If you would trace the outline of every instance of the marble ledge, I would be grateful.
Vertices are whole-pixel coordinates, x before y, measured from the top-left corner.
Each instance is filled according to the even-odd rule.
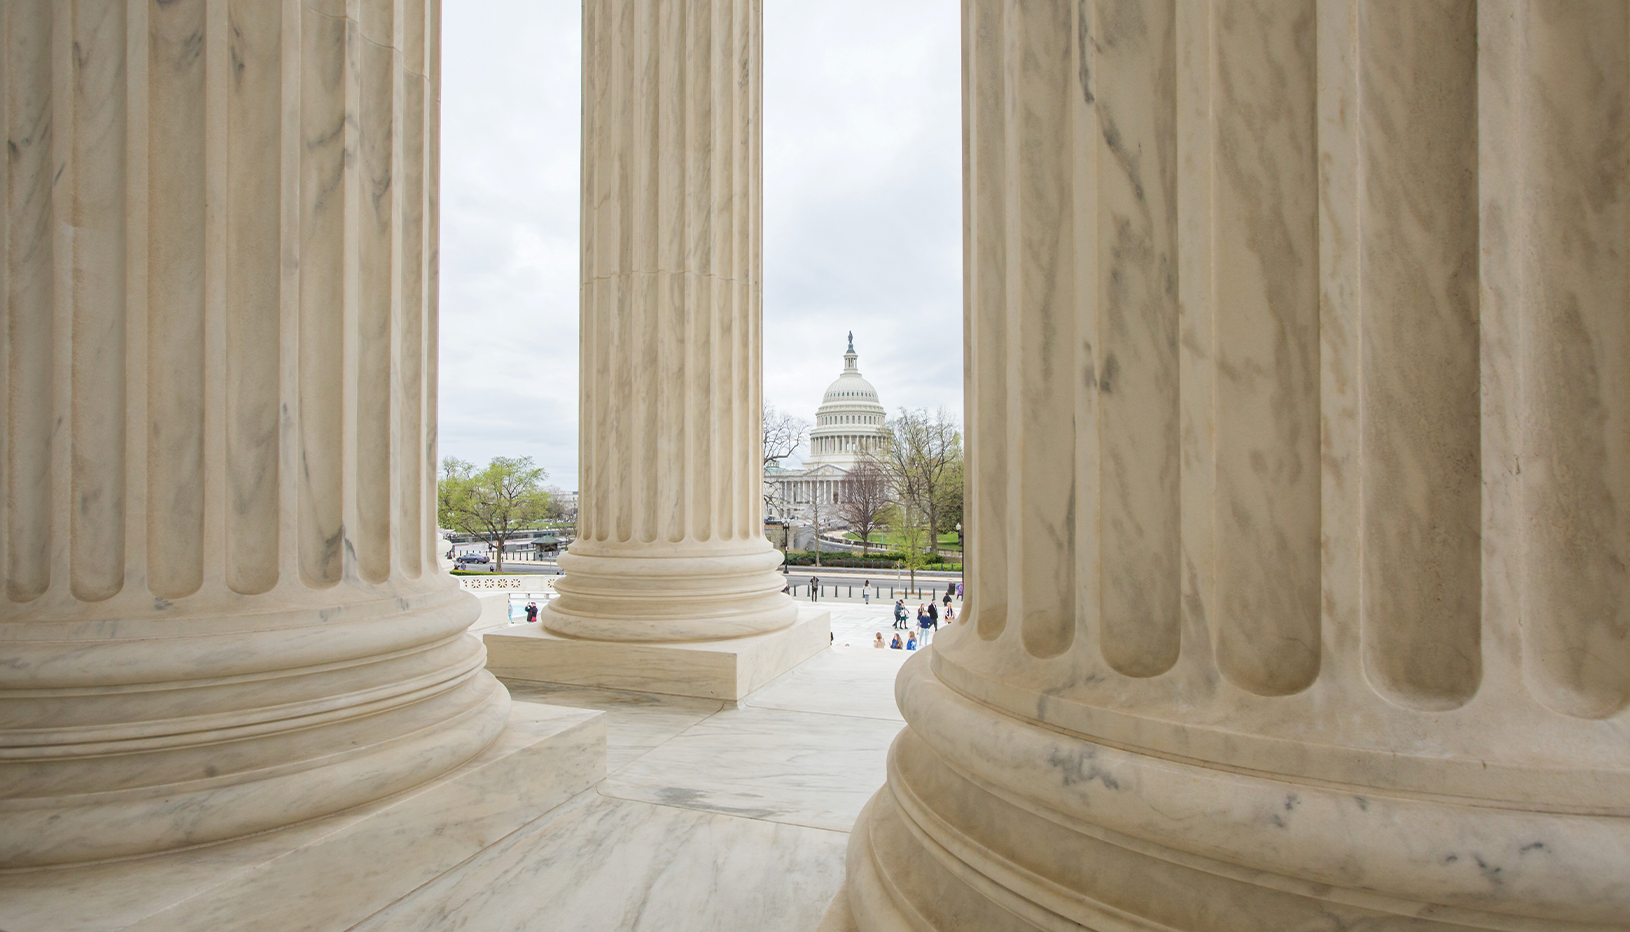
[[[731,701],[739,700],[827,648],[830,643],[830,613],[823,609],[801,608],[796,622],[788,628],[757,636],[708,642],[658,643],[588,641],[557,637],[535,623],[482,635],[488,652],[487,669],[501,679],[548,683]]]
[[[602,781],[606,772],[605,724],[602,712],[514,702],[508,726],[493,745],[469,763],[406,793],[326,818],[246,838],[155,856],[81,866],[0,874],[0,929],[12,932],[203,932],[229,928],[239,932],[335,932],[351,927]]]

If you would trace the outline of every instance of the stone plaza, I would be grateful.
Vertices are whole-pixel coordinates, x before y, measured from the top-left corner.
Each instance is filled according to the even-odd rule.
[[[436,530],[440,6],[438,0],[6,0],[0,12],[0,102],[7,130],[0,522],[0,929],[34,930],[732,929],[1263,932],[1630,929],[1630,5],[1620,0],[963,0],[966,598],[956,624],[912,656],[859,645],[888,607],[793,601],[762,528],[762,0],[584,0],[580,526],[539,624],[494,626],[439,563]]]

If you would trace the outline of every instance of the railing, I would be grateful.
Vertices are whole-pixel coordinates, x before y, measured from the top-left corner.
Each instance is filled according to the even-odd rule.
[[[503,556],[504,562],[556,565],[558,554],[539,554],[529,551],[506,551]],[[484,564],[477,563],[471,565],[484,567],[496,562],[496,554],[489,552],[484,552],[492,563]]]
[[[464,590],[505,592],[508,596],[506,610],[507,620],[510,625],[525,623],[524,604],[528,601],[547,601],[556,597],[555,584],[558,576],[520,575],[456,576]]]
[[[900,598],[925,600],[943,598],[945,587],[923,586],[911,587],[880,584],[872,587],[871,598],[880,602],[885,599],[890,602]],[[832,584],[822,583],[815,600],[830,597],[834,598],[863,599],[855,592],[863,587],[846,584]],[[795,598],[809,598],[811,586],[807,583],[789,585],[786,591]],[[960,600],[961,596],[957,594],[956,599]]]

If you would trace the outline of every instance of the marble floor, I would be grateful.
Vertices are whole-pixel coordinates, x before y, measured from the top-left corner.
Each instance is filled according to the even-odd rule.
[[[865,647],[875,630],[889,631],[889,607],[833,605],[834,646],[737,703],[518,682],[507,682],[515,701],[604,711],[609,777],[590,792],[535,821],[355,927],[360,930],[565,930],[599,932],[618,930],[801,932],[813,930],[842,881],[847,832],[863,805],[883,783],[887,747],[903,724],[893,698],[893,679],[909,653]]]
[[[894,678],[911,653],[867,647],[876,631],[890,632],[889,605],[832,604],[833,646],[736,703],[520,682],[508,683],[516,708],[500,743],[446,779],[389,800],[289,829],[151,858],[53,871],[0,874],[0,931],[22,932],[203,932],[216,929],[325,932],[344,930],[521,930],[599,932],[618,930],[802,932],[813,930],[842,882],[848,829],[884,779],[887,748],[903,724],[892,695]],[[426,856],[395,856],[423,844]]]

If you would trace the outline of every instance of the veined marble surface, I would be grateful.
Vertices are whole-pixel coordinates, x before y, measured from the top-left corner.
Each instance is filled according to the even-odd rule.
[[[823,652],[740,702],[741,709],[772,709],[884,720],[898,722],[902,721],[895,699],[893,681],[901,665],[913,654],[904,650],[840,647]]]
[[[738,929],[759,932],[804,932],[814,928],[842,881],[847,834],[591,795],[501,841],[461,867],[417,891],[357,927],[357,932],[434,932],[556,929],[577,932],[707,932]]]
[[[540,703],[604,711],[607,731],[608,773],[613,773],[690,727],[725,708],[724,701],[685,697],[666,696],[519,681],[505,681],[513,700],[520,703]]]
[[[529,825],[357,926],[358,932],[553,929],[681,932],[744,929],[793,932],[814,929],[843,880],[846,833],[867,798],[883,783],[887,746],[902,725],[892,685],[907,652],[839,647],[823,652],[738,703],[526,682],[506,683],[518,707],[536,702],[602,711],[606,722],[610,778],[595,791]],[[889,624],[888,605],[848,606],[833,615],[852,643]]]
[[[598,790],[605,796],[836,831],[847,831],[872,792],[883,783],[887,748],[902,724],[892,687],[900,665],[912,654],[903,651],[837,647],[822,652],[737,703],[509,681],[513,700],[594,709],[607,713],[609,778]],[[870,639],[873,629],[889,629],[889,605],[846,606],[835,614],[852,643]]]
[[[115,930],[243,930],[346,929],[393,902],[404,892],[433,879],[545,813],[581,795],[603,776],[604,716],[591,711],[525,702],[513,703],[509,726],[495,743],[474,760],[426,786],[337,815],[238,840],[142,858],[71,867],[0,874],[0,928],[10,932],[111,932]]]
[[[425,790],[282,831],[167,855],[67,870],[0,875],[0,928],[10,932],[109,932],[147,929],[183,932],[223,929],[394,930],[813,930],[843,881],[846,836],[862,805],[884,782],[887,747],[902,725],[892,685],[907,652],[836,647],[820,654],[739,703],[512,681],[512,723],[492,750]],[[857,635],[888,624],[888,606],[847,607],[841,623]]]
[[[621,770],[600,786],[600,793],[611,796],[838,831],[848,831],[872,792],[884,782],[887,748],[904,721],[854,716],[748,708],[725,710],[683,732]]]

